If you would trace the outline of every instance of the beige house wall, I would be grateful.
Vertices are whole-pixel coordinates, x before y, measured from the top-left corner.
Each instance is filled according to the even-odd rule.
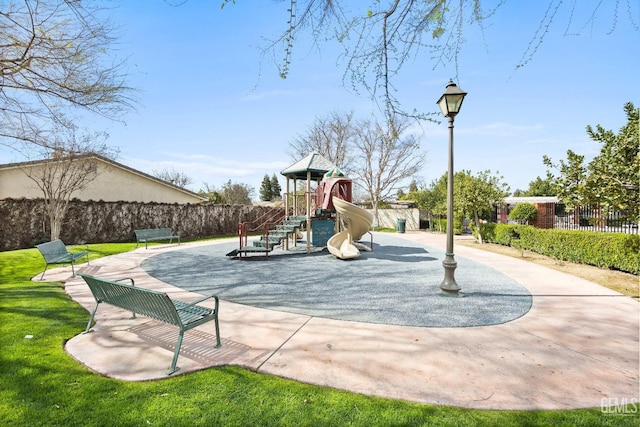
[[[406,220],[405,226],[407,231],[415,230],[419,230],[420,220],[420,216],[419,209],[415,208],[410,208],[406,209],[378,209],[379,227],[390,228],[397,229],[397,220],[401,218]],[[372,214],[374,213],[373,209],[368,209],[366,210]]]
[[[190,191],[181,189],[142,173],[115,163],[107,162],[99,158],[95,158],[98,175],[84,189],[73,192],[72,197],[81,200],[100,200],[113,202],[120,201],[149,203],[147,202],[168,203],[199,203],[204,200]],[[37,176],[39,170],[44,168],[43,163],[6,165],[0,168],[0,199],[12,198],[14,199],[25,198],[29,199],[42,198],[43,194],[34,181],[27,176],[25,170],[34,170],[32,175]]]

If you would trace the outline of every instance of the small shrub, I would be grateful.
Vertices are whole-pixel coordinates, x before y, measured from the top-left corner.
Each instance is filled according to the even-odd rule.
[[[525,224],[529,224],[536,218],[537,214],[537,209],[535,205],[531,203],[519,203],[513,208],[509,214],[509,218],[520,223]]]
[[[496,226],[494,238],[496,243],[504,245],[511,246],[514,240],[518,240],[520,237],[519,229],[523,226],[517,225],[510,224],[506,225],[501,225],[497,227]]]
[[[520,238],[519,231],[520,225],[508,224],[484,223],[481,226],[481,233],[483,242],[499,244],[509,246],[513,243],[511,242]],[[476,227],[472,224],[472,228],[477,239],[477,232]]]

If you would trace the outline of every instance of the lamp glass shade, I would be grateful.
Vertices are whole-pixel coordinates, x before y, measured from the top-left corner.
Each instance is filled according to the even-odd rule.
[[[446,88],[445,92],[440,98],[437,102],[440,108],[442,113],[445,117],[454,116],[459,112],[464,98],[467,93],[458,88],[453,81],[450,81]]]

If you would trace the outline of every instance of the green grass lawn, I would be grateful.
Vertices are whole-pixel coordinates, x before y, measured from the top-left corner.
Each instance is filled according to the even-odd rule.
[[[36,249],[0,252],[0,426],[45,426],[169,426],[224,425],[239,426],[262,425],[285,426],[379,426],[458,425],[489,426],[500,425],[637,426],[640,418],[637,413],[629,415],[604,414],[599,408],[567,411],[489,411],[420,404],[370,397],[332,389],[303,384],[234,367],[215,368],[156,381],[132,383],[102,377],[86,369],[64,352],[64,342],[84,330],[90,314],[66,295],[61,284],[33,282],[29,279],[44,270],[44,262]],[[133,249],[136,244],[90,244],[91,259]],[[628,412],[633,412],[636,407],[630,406]]]

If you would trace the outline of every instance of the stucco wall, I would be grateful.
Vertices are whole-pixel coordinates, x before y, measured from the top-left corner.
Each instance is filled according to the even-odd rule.
[[[400,217],[406,220],[406,231],[415,230],[419,230],[420,218],[419,209],[413,208],[408,209],[379,209],[378,212],[379,222],[378,227],[391,228],[395,229],[397,226],[397,221]],[[372,214],[375,212],[371,209],[367,210]]]

